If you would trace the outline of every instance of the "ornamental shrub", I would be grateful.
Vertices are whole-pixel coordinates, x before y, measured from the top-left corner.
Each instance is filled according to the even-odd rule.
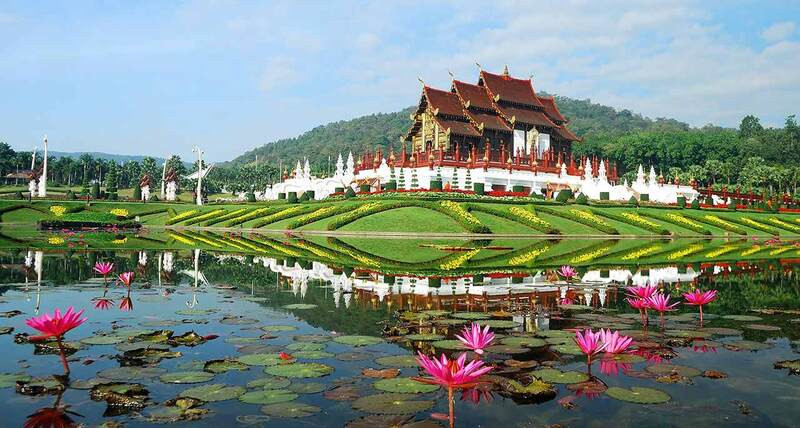
[[[393,180],[386,183],[386,188],[384,188],[388,191],[393,191],[397,190],[397,182]]]
[[[308,192],[303,192],[301,196],[299,198],[299,202],[305,202],[309,201],[309,197]]]
[[[631,197],[628,201],[628,205],[635,206],[639,205],[638,204],[638,202],[635,196],[631,196]]]
[[[100,187],[99,183],[93,183],[92,187],[91,188],[91,198],[94,199],[98,199],[100,196]]]
[[[313,190],[309,190],[305,192],[308,194],[308,199],[312,201],[315,199],[315,191]]]
[[[644,194],[640,194],[640,196],[639,200],[642,202],[648,202],[649,200],[649,194],[643,193]]]
[[[286,198],[286,193],[282,192],[281,192],[279,193],[278,194],[278,200],[285,200]]]
[[[288,193],[288,202],[291,203],[296,203],[298,202],[297,193],[293,191],[289,192]]]
[[[370,185],[366,184],[363,184],[359,186],[359,191],[363,193],[369,193],[371,189]]]
[[[681,196],[677,197],[677,206],[680,208],[685,208],[686,206],[686,199],[684,196]]]
[[[352,187],[348,187],[345,192],[345,197],[348,198],[352,198],[356,196],[356,194]]]
[[[610,200],[610,193],[608,192],[600,192],[599,196],[601,201],[606,201]]]
[[[476,182],[473,185],[474,191],[476,195],[484,195],[485,193],[485,184]]]
[[[569,189],[565,189],[558,192],[556,199],[557,202],[565,202],[570,199],[573,195],[572,196],[572,191]]]
[[[253,192],[252,191],[248,191],[250,192],[247,192],[246,197],[247,202],[256,202],[256,198]]]
[[[441,178],[438,178],[430,181],[430,190],[442,190],[443,188],[443,184]]]
[[[335,193],[344,193],[344,187],[335,187],[334,192]]]
[[[520,185],[515,185],[513,186],[512,187],[512,191],[516,193],[524,192],[524,186]]]
[[[736,201],[732,199],[731,199],[728,204],[727,207],[729,210],[736,211],[737,207]]]
[[[700,203],[699,198],[695,198],[692,202],[691,205],[691,209],[699,210],[700,208]]]
[[[142,199],[142,195],[141,188],[140,184],[137,182],[134,187],[133,192],[133,199],[137,201],[139,201]]]
[[[588,201],[588,197],[584,194],[582,193],[577,196],[576,201],[577,204],[586,205],[588,205],[589,199]]]
[[[75,200],[76,198],[76,197],[72,190],[68,190],[65,195],[65,199],[70,200]]]

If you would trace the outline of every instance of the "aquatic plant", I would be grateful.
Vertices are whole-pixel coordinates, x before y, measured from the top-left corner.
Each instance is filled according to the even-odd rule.
[[[703,321],[703,305],[704,305],[713,301],[716,300],[717,290],[702,291],[698,289],[696,289],[691,292],[682,294],[685,300],[686,300],[685,304],[690,305],[694,305],[699,307],[700,319],[701,325]]]
[[[574,341],[580,349],[587,357],[587,364],[591,366],[592,358],[593,356],[603,351],[608,344],[603,343],[600,332],[595,333],[590,329],[586,329],[583,333],[578,330],[575,334]]]
[[[113,299],[105,297],[98,297],[93,299],[92,299],[94,306],[96,309],[105,310],[109,309],[114,303]]]
[[[477,323],[472,323],[470,327],[464,327],[462,335],[456,335],[456,338],[462,342],[467,347],[474,351],[476,354],[481,355],[484,353],[484,349],[488,347],[495,337],[494,333],[490,331],[490,327],[488,325],[482,330],[480,325]]]
[[[664,312],[671,311],[681,302],[677,302],[670,304],[670,295],[662,293],[656,293],[648,299],[649,308],[653,309],[659,312],[660,316],[661,323],[663,324],[664,316]]]
[[[119,305],[119,309],[123,311],[129,311],[133,309],[133,304],[132,300],[129,296],[125,296],[127,297],[122,298]]]
[[[96,262],[93,268],[94,272],[95,272],[103,276],[104,283],[107,283],[107,278],[108,274],[112,272],[114,268],[114,264],[110,262]]]
[[[75,312],[71,305],[63,315],[60,310],[56,308],[52,316],[47,313],[25,320],[25,324],[43,334],[37,336],[31,337],[31,341],[43,341],[50,338],[54,338],[58,345],[62,362],[64,366],[66,374],[69,374],[69,369],[62,341],[65,334],[84,323],[88,318],[81,318],[84,311]]]
[[[417,363],[422,367],[431,378],[413,378],[420,382],[442,386],[447,388],[448,392],[449,417],[450,427],[454,427],[454,406],[453,393],[454,389],[469,389],[477,386],[481,377],[493,369],[491,366],[484,366],[484,362],[476,359],[465,365],[466,357],[466,353],[462,353],[457,359],[452,360],[448,359],[446,355],[442,354],[438,360],[435,358],[429,358],[421,352],[418,352]]]
[[[618,354],[626,351],[630,347],[633,342],[632,338],[628,336],[620,335],[619,331],[612,331],[609,329],[600,329],[599,336],[600,334],[600,339],[605,346],[604,351],[609,354]]]
[[[560,268],[557,272],[560,276],[564,277],[568,282],[572,280],[577,274],[577,272],[574,267],[568,265],[564,265],[560,267]]]
[[[134,272],[129,271],[118,275],[118,281],[123,283],[125,286],[130,288],[135,276]]]
[[[629,296],[640,299],[649,299],[657,290],[657,286],[646,285],[644,286],[639,286],[627,287],[626,289]]]

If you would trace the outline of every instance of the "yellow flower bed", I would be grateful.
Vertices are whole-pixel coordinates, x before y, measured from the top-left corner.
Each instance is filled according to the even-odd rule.
[[[660,245],[652,245],[652,246],[637,250],[631,252],[622,257],[622,260],[637,260],[642,257],[653,253],[661,249],[663,247]]]
[[[676,251],[667,256],[667,260],[673,260],[680,259],[687,256],[703,250],[704,246],[701,244],[694,244],[684,249]]]
[[[194,245],[195,243],[194,241],[185,237],[184,236],[171,233],[169,233],[169,236],[179,242],[189,245]]]
[[[780,227],[796,232],[800,232],[800,226],[796,226],[792,224],[783,221],[777,218],[772,217],[768,219],[768,221]],[[800,221],[800,218],[796,220]]]
[[[170,220],[174,222],[178,222],[193,215],[197,213],[198,211],[197,209],[193,209],[191,210],[185,211],[178,214],[170,219]]]
[[[451,201],[441,201],[439,204],[466,222],[478,226],[482,225],[481,224],[480,220],[472,214],[467,211],[459,204],[455,202]]]
[[[742,252],[741,255],[742,256],[748,256],[753,254],[763,249],[762,248],[762,247],[758,245],[756,245],[751,248]]]
[[[322,258],[333,260],[337,259],[335,255],[327,251],[320,249],[315,246],[309,245],[303,241],[299,241],[295,243],[296,246],[304,249]]]
[[[338,209],[338,207],[334,205],[330,206],[324,207],[307,214],[301,216],[296,219],[296,222],[300,224],[306,224],[314,221],[320,218],[324,217]]]
[[[769,252],[769,255],[772,256],[778,255],[788,251],[796,247],[792,246],[783,246]]]
[[[722,219],[716,216],[712,215],[705,215],[703,218],[708,221],[717,225],[737,231],[742,231],[742,229],[737,225],[731,222]]]
[[[578,209],[570,209],[569,212],[579,217],[603,226],[611,227],[611,225],[594,214],[587,211],[583,211]]]
[[[220,244],[198,234],[194,236],[194,239],[201,242],[216,248],[221,248],[222,246]]]
[[[667,213],[666,217],[676,222],[684,224],[696,228],[703,228],[703,225],[693,220],[678,214],[672,213]]]
[[[532,223],[541,225],[547,227],[551,227],[550,223],[542,219],[533,212],[529,210],[515,206],[509,207],[509,212],[522,218]]]
[[[110,213],[118,217],[126,217],[129,215],[129,211],[126,209],[120,208],[116,208],[111,210],[110,209]]]
[[[285,246],[281,246],[277,245],[270,241],[266,240],[253,239],[257,242],[263,245],[265,245],[275,250],[287,255],[291,257],[297,257],[301,256],[301,253],[293,250]]]
[[[63,206],[59,205],[54,205],[49,207],[49,211],[54,215],[57,217],[61,217],[62,216],[67,212],[67,208]]]
[[[757,229],[760,229],[764,227],[764,225],[749,218],[745,217],[740,217],[739,220]]]
[[[737,246],[733,245],[726,245],[711,251],[704,256],[710,258],[715,258],[728,253],[738,248]]]
[[[48,243],[52,245],[59,245],[64,243],[66,241],[62,238],[57,236],[52,237],[48,238]]]
[[[626,212],[622,212],[621,216],[635,223],[655,228],[661,228],[660,225],[647,219],[646,219],[638,214],[634,213]]]
[[[129,238],[125,237],[120,239],[115,239],[111,241],[113,244],[118,245],[125,244]]]
[[[588,262],[593,260],[604,255],[610,251],[614,246],[613,244],[584,254],[573,257],[570,261],[570,264],[575,264]]]
[[[516,266],[524,264],[534,260],[539,256],[547,252],[550,248],[549,246],[545,246],[545,247],[533,249],[520,255],[514,257],[509,260],[509,265]]]
[[[443,270],[452,270],[457,268],[463,265],[467,261],[476,255],[481,249],[476,249],[459,254],[459,256],[440,264],[439,268]]]

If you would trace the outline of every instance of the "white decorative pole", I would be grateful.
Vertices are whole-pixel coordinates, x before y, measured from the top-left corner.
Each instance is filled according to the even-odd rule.
[[[165,201],[165,181],[166,169],[168,161],[170,160],[172,156],[170,154],[167,158],[166,156],[163,166],[162,174],[161,187],[161,199]]]
[[[202,194],[202,169],[203,171],[202,164],[202,155],[205,153],[196,146],[193,147],[193,152],[196,152],[198,156],[198,169],[197,186],[196,197],[197,195],[196,201],[197,205],[203,205]]]
[[[40,176],[39,184],[38,197],[46,197],[47,175],[48,171],[47,170],[48,158],[47,160],[48,154],[48,140],[46,134],[43,141],[44,143],[43,172],[41,178]]]

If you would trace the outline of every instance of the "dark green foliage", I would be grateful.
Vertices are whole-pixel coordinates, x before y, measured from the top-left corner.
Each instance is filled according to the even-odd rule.
[[[369,193],[371,190],[371,186],[367,184],[363,184],[359,186],[359,192],[364,193]]]
[[[695,198],[692,202],[691,205],[691,209],[699,210],[700,208],[700,203],[699,198]]]
[[[153,192],[150,197],[150,201],[154,201],[155,202],[160,201],[159,197],[155,194]]]
[[[248,202],[256,202],[256,198],[253,192],[251,191],[246,194],[247,203]]]
[[[473,183],[473,185],[474,191],[476,195],[484,195],[485,193],[484,183],[480,183],[476,182],[477,183]]]
[[[136,183],[133,192],[133,199],[137,201],[141,201],[142,197],[141,187],[137,181]]]
[[[14,195],[15,195],[14,198],[18,200],[20,200],[24,199],[24,197],[21,191],[16,191]]]
[[[577,204],[586,205],[588,204],[588,197],[584,194],[582,193],[577,196],[576,201]]]
[[[343,193],[344,191],[344,187],[335,187],[334,192],[337,193]]]
[[[680,208],[685,208],[686,206],[686,198],[682,196],[678,196],[677,199],[677,206]]]
[[[441,179],[434,179],[436,180],[431,180],[430,185],[430,190],[442,190],[443,186]]]
[[[298,201],[297,193],[293,191],[292,192],[288,192],[288,202],[291,203],[297,203]]]
[[[348,198],[352,198],[356,196],[356,194],[352,187],[347,187],[346,191],[345,192],[345,197]]]
[[[65,199],[68,200],[76,200],[76,197],[72,190],[68,190],[65,195]]]
[[[735,211],[737,209],[737,205],[735,200],[731,199],[729,203],[728,204],[728,209],[731,210]]]
[[[609,192],[600,192],[599,196],[601,201],[606,201],[610,200],[610,196]]]
[[[308,199],[313,201],[315,197],[315,191],[313,190],[307,190],[306,192],[308,195]]]
[[[516,185],[512,186],[512,192],[514,192],[519,193],[524,191],[524,186],[520,185]]]
[[[93,183],[92,187],[91,188],[91,197],[94,199],[98,199],[100,196],[100,187],[99,183]]]
[[[564,189],[560,191],[559,191],[556,198],[556,201],[559,202],[563,203],[567,201],[572,198],[573,195],[571,190],[569,189]]]
[[[624,223],[661,235],[670,235],[672,232],[661,226],[652,226],[645,223],[640,223],[626,217],[611,209],[598,210],[594,209],[589,210],[598,217],[605,217],[619,222]]]
[[[278,194],[278,200],[285,200],[286,198],[286,193],[282,192],[281,192],[279,193]]]
[[[631,197],[628,201],[628,205],[634,206],[638,206],[638,201],[635,196],[631,196]]]
[[[391,191],[396,190],[397,190],[397,184],[395,181],[391,181],[387,183],[386,182],[386,186],[385,190]]]
[[[562,211],[560,210],[555,210],[548,207],[541,206],[537,206],[537,210],[555,216],[568,219],[575,222],[588,226],[610,235],[617,235],[620,233],[613,226],[600,224],[572,213],[567,210]],[[585,208],[581,208],[581,210],[585,210]]]
[[[299,202],[305,202],[309,201],[309,197],[308,192],[303,192],[301,196],[298,198]]]
[[[639,195],[641,196],[640,197],[639,200],[642,202],[648,202],[649,200],[649,194],[643,193]]]

